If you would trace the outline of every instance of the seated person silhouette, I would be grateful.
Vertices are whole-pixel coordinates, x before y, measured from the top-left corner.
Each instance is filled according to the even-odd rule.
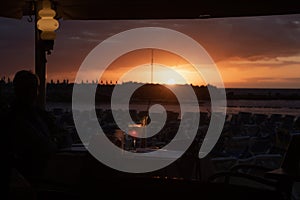
[[[15,98],[11,105],[5,120],[6,133],[9,139],[9,149],[11,165],[11,168],[15,168],[30,184],[34,184],[36,180],[39,180],[42,176],[48,160],[51,156],[55,154],[60,147],[62,139],[59,130],[55,125],[54,120],[48,112],[38,107],[36,103],[38,92],[39,80],[37,76],[30,71],[23,70],[16,73],[13,81],[13,85],[15,94]]]

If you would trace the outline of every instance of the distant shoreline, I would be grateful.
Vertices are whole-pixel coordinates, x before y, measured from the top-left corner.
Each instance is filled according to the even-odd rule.
[[[240,112],[246,112],[262,114],[268,114],[266,115],[274,114],[291,115],[300,116],[300,100],[295,101],[279,100],[270,100],[266,101],[262,100],[257,101],[247,100],[227,100],[227,114],[234,114]],[[204,101],[198,106],[195,104],[190,104],[188,107],[190,112],[198,112],[196,111],[204,112],[208,112],[211,110],[208,101]],[[71,111],[72,107],[72,103],[54,102],[48,102],[47,105],[48,110],[55,108],[61,108],[65,110]],[[148,109],[148,103],[142,103],[138,104],[132,104],[129,109],[135,109],[139,111],[144,111]],[[110,109],[110,103],[100,103],[96,104],[96,109]],[[178,105],[172,104],[166,104],[167,110],[178,112],[179,110]],[[125,106],[129,106],[127,105],[120,105],[120,107]],[[83,104],[82,106],[83,110],[85,107]]]
[[[300,89],[290,88],[225,88],[226,96],[226,100],[292,100],[290,101],[300,100]],[[131,100],[138,103],[143,101],[147,101],[150,99],[155,102],[176,103],[177,101],[173,93],[163,85],[155,84],[146,84],[144,85],[140,83],[124,83],[117,86],[126,88],[129,84],[136,84],[139,88],[134,94]],[[68,103],[72,102],[73,83],[48,83],[46,91],[46,101],[51,102],[63,102]],[[222,91],[218,88],[213,86],[175,85],[174,85],[171,87],[177,87],[177,91],[185,95],[186,87],[192,87],[197,97],[199,102],[210,99],[209,90],[211,89],[217,92]],[[116,85],[111,84],[103,85],[98,84],[96,95],[96,101],[100,103],[109,103],[113,90]],[[3,84],[0,84],[0,99],[7,101],[11,100],[13,96],[13,88],[12,83],[7,83]],[[90,83],[85,83],[81,84],[75,84],[81,86],[85,90],[89,88]],[[190,100],[189,96],[185,96],[186,100]]]

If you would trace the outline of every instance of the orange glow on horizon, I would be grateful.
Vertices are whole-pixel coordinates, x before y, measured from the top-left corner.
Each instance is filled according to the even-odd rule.
[[[105,71],[99,81],[106,82],[116,82],[120,83],[125,82],[156,83],[163,84],[170,84],[169,80],[173,79],[172,84],[188,84],[201,85],[205,84],[203,80],[199,74],[195,71],[194,67],[181,57],[170,52],[162,50],[155,49],[153,55],[153,62],[152,64],[151,49],[140,49],[123,55],[114,61]],[[88,78],[95,75],[92,73],[87,75]],[[150,80],[152,76],[153,80]]]
[[[292,62],[280,67],[273,67],[281,62],[293,60],[300,60],[300,56],[295,56],[293,57],[282,57],[272,60],[249,60],[245,58],[232,57],[225,60],[222,60],[216,63],[223,80],[225,88],[270,88],[274,87],[279,88],[298,88],[300,87],[296,84],[300,73],[300,69],[297,64]],[[140,82],[141,83],[151,83],[151,49],[141,49],[122,55],[107,67],[101,78],[94,72],[87,73],[85,77],[81,80],[84,82],[89,82],[96,81],[104,83]],[[201,76],[195,71],[194,67],[181,57],[170,52],[154,49],[153,66],[153,83],[166,84],[183,84],[204,85],[211,84],[205,82]],[[56,80],[60,80],[69,79],[69,83],[73,82],[76,75],[76,71],[70,72],[52,74],[48,74],[47,79],[49,83],[52,78],[56,83]],[[183,77],[184,79],[176,77],[176,73]],[[133,70],[134,71],[127,75],[125,75]]]

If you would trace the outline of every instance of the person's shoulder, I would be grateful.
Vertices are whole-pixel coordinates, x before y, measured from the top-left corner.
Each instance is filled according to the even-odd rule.
[[[38,111],[39,115],[43,121],[47,124],[48,128],[49,128],[54,131],[58,131],[56,130],[58,127],[57,120],[55,116],[50,112],[44,109],[37,108],[37,113]]]
[[[15,112],[13,108],[9,106],[10,107],[5,107],[0,109],[0,118],[1,122],[8,120],[9,120],[13,117]]]

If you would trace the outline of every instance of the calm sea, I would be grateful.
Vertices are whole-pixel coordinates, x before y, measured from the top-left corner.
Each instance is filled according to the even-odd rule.
[[[268,115],[273,114],[291,115],[300,116],[300,100],[254,100],[256,101],[250,100],[227,100],[227,114],[231,114],[241,112],[246,112],[268,114]],[[209,102],[200,102],[200,105],[189,103],[187,106],[187,111],[190,112],[200,111],[203,112],[210,112],[210,107]],[[54,108],[60,108],[66,111],[71,111],[72,107],[70,103],[53,103],[49,102],[51,103],[47,103],[47,110],[51,110]],[[147,110],[149,104],[143,104],[139,104],[131,105],[130,109],[135,109],[138,111],[142,111]],[[171,111],[178,112],[180,108],[175,105],[166,105],[165,108],[166,110]],[[110,104],[100,104],[95,107],[97,108],[102,109],[110,109]],[[87,106],[81,105],[80,107],[84,110]],[[119,105],[121,107],[125,105]]]

